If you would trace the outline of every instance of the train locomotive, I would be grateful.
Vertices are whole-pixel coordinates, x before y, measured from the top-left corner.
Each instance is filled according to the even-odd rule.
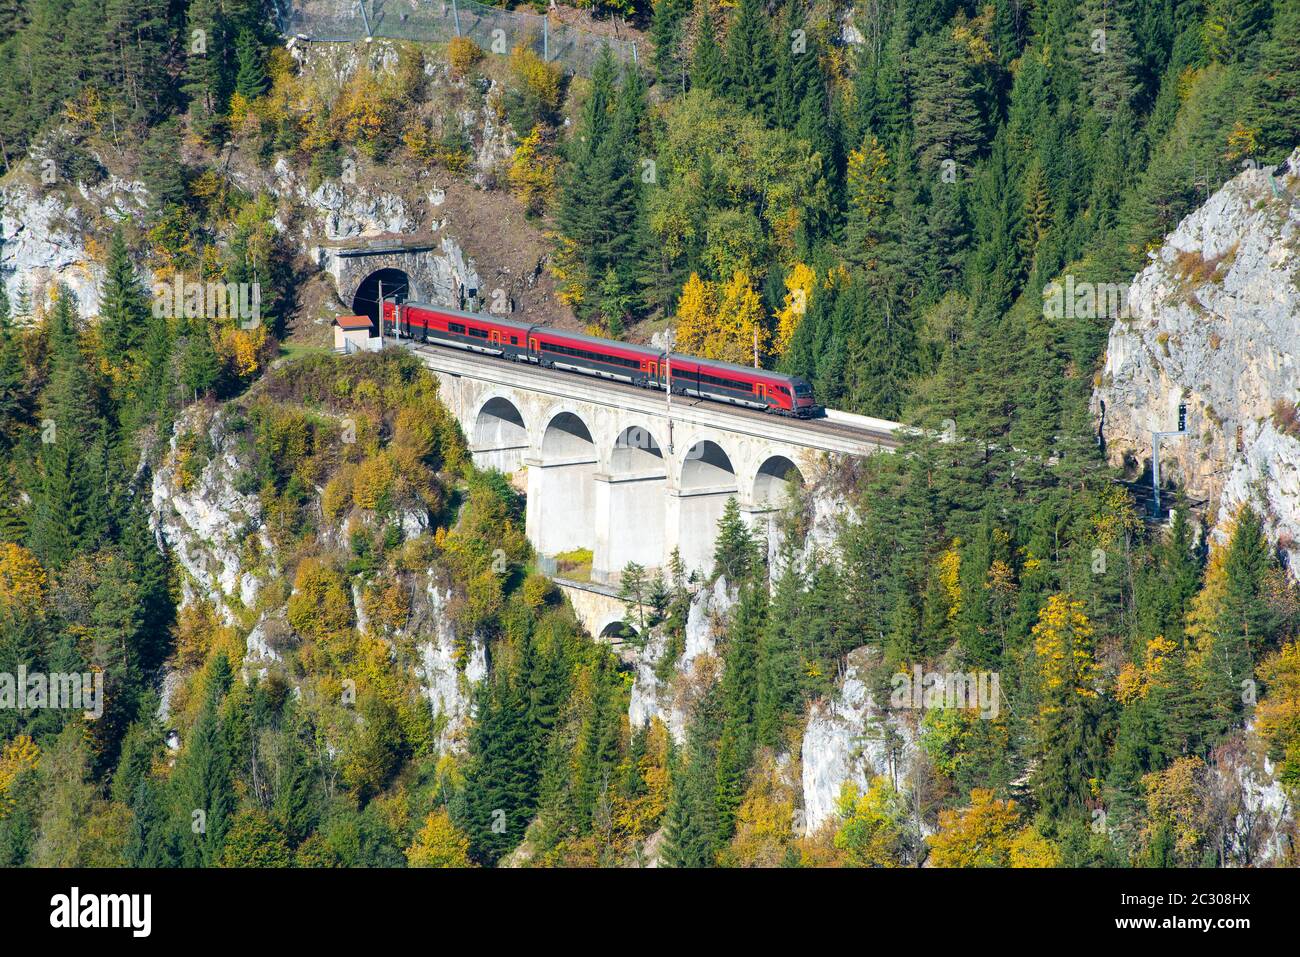
[[[798,418],[813,418],[824,414],[824,409],[815,403],[810,384],[802,378],[731,363],[689,356],[485,314],[470,313],[424,303],[384,301],[382,334],[475,352],[486,355],[628,383],[640,387],[665,391],[670,380],[673,394],[696,397]]]

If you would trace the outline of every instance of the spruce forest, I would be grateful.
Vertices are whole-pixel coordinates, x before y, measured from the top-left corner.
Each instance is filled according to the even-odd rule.
[[[1277,230],[1270,301],[1295,304],[1300,281],[1294,153],[1300,145],[1300,0],[577,0],[576,6],[503,1],[498,14],[548,16],[611,42],[579,70],[517,35],[501,50],[474,36],[346,42],[291,37],[281,5],[260,0],[0,0],[0,862],[9,867],[1294,867],[1300,772],[1300,597],[1289,520],[1300,504],[1245,480],[1220,497],[1256,429],[1298,443],[1300,383],[1272,392],[1247,434],[1186,392],[1121,455],[1106,429],[1129,416],[1110,371],[1117,336],[1142,324],[1103,310],[1044,307],[1059,282],[1122,288],[1167,253],[1180,309],[1246,260],[1167,243],[1189,215],[1212,216],[1235,183],[1264,184],[1252,210]],[[403,204],[435,218],[434,255],[455,237],[483,286],[439,305],[488,312],[508,256],[527,257],[513,318],[803,377],[826,408],[901,424],[897,449],[808,468],[761,529],[728,500],[708,568],[626,566],[617,585],[628,615],[614,637],[592,634],[560,584],[590,574],[591,551],[543,556],[528,534],[527,481],[475,463],[478,445],[413,349],[338,354],[333,319],[358,310],[320,251],[323,221],[346,242],[423,230]],[[191,281],[257,289],[258,322],[160,307],[161,292]],[[1225,364],[1253,331],[1215,332],[1193,372],[1245,393],[1259,378]],[[31,697],[30,675],[88,675],[103,692],[92,707],[53,707]],[[973,675],[982,707],[943,707],[902,681]],[[1177,402],[1192,403],[1193,426],[1167,446],[1161,511],[1154,511],[1149,430],[1179,428]],[[1147,361],[1168,370],[1192,331],[1152,343]],[[1289,371],[1293,356],[1266,354],[1260,363]],[[347,216],[389,221],[348,232]]]

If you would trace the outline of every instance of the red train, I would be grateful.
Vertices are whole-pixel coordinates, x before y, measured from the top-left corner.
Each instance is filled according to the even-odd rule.
[[[802,378],[716,360],[704,359],[508,319],[489,314],[470,313],[418,302],[384,303],[384,334],[430,343],[626,382],[640,387],[664,390],[670,378],[673,394],[693,396],[806,419],[824,414],[824,409],[815,403],[810,385]]]

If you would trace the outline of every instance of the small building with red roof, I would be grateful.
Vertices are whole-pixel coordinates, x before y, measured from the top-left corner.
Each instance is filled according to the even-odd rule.
[[[336,316],[334,324],[334,351],[346,354],[362,351],[374,351],[378,346],[378,336],[372,336],[374,324],[370,317],[364,315]]]

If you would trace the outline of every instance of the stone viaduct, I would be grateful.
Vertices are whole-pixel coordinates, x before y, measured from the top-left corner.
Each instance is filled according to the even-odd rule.
[[[710,571],[718,522],[728,499],[734,497],[753,528],[768,535],[791,482],[801,483],[830,457],[868,454],[896,446],[897,423],[832,412],[826,418],[804,422],[675,395],[670,405],[663,393],[562,371],[548,370],[440,347],[406,344],[441,381],[441,395],[467,435],[475,464],[508,472],[527,495],[526,522],[529,541],[544,557],[586,548],[593,553],[591,580],[599,585],[617,585],[622,569],[631,561],[651,569],[664,568],[676,548],[688,570]]]

